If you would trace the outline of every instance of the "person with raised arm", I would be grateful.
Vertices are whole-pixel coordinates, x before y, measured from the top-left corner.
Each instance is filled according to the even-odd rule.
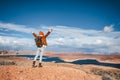
[[[44,32],[40,31],[39,30],[39,35],[36,35],[36,33],[32,32],[33,36],[34,36],[36,45],[37,47],[37,51],[33,61],[32,67],[36,67],[35,64],[38,57],[39,56],[40,56],[39,61],[38,67],[42,67],[42,57],[44,53],[44,51],[47,45],[47,40],[46,39],[48,36],[53,30],[52,28],[50,29],[49,30],[44,36]]]

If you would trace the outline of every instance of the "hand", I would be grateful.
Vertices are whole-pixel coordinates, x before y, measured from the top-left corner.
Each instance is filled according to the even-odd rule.
[[[53,30],[53,28],[49,29],[50,32],[54,31]]]
[[[32,30],[31,33],[34,33]]]

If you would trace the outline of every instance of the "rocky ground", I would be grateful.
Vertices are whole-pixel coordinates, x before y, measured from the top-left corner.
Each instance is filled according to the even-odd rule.
[[[0,57],[0,80],[120,80],[120,69],[113,68],[109,67],[98,66],[94,65],[77,65],[65,63],[61,63],[45,62],[43,63],[43,67],[41,68],[35,67],[37,68],[32,68],[32,60],[29,60],[24,58],[8,57]],[[37,63],[38,65],[38,62]]]

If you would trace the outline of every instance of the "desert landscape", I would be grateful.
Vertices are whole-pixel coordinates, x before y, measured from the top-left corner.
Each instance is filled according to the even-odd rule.
[[[77,60],[81,60],[90,59],[96,60],[100,62],[104,62],[111,63],[115,64],[116,63],[120,64],[120,53],[105,54],[97,53],[91,54],[90,52],[89,54],[84,52],[48,52],[46,51],[44,55],[50,57],[58,57],[63,60],[68,62],[72,62]],[[35,55],[36,53],[36,51],[29,51],[31,50],[27,51],[29,50],[17,51],[11,51],[13,50],[3,51],[1,49],[0,54],[1,56],[4,55],[2,56],[7,55]]]
[[[92,59],[96,60],[100,62],[114,63],[112,64],[116,63],[120,64],[120,53],[106,54],[97,54],[99,53],[95,54],[89,54],[91,53],[87,54],[89,53],[79,52],[68,52],[70,53],[66,52],[68,53],[62,52],[54,53],[50,52],[46,52],[46,54],[44,55],[51,57],[58,57],[64,60],[65,61],[70,62],[78,60]]]
[[[43,67],[39,68],[38,67],[34,68],[32,68],[32,60],[27,58],[18,57],[14,56],[19,54],[11,54],[8,50],[8,53],[6,54],[1,54],[0,57],[0,80],[120,80],[120,70],[119,68],[107,67],[98,65],[90,64],[85,64],[81,65],[68,63],[63,63],[47,62],[43,62]],[[89,55],[91,54],[77,53],[56,53],[46,52],[45,56],[54,57],[58,57],[63,60],[69,62],[74,61],[80,59],[80,60],[85,59],[94,59],[111,63],[119,63],[120,58],[119,58],[118,54],[115,54],[115,55],[111,57],[111,55],[107,56],[99,55],[95,54],[95,55],[93,54]],[[23,55],[24,51],[23,53],[22,51],[18,53],[22,55]],[[28,55],[32,55],[35,53],[30,52],[32,53]],[[26,51],[25,51],[26,53],[28,52]],[[25,54],[27,55],[29,54]]]

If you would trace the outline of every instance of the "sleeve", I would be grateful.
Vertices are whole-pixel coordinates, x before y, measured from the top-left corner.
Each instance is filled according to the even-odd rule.
[[[33,32],[31,33],[34,35],[32,36],[37,37],[37,35]]]
[[[46,39],[51,32],[49,30],[45,36]]]

